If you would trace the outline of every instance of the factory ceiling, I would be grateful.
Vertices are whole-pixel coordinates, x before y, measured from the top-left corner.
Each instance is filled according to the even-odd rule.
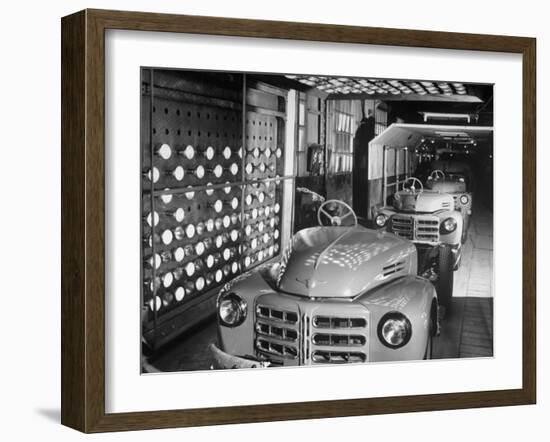
[[[394,79],[385,79],[350,77],[343,77],[308,75],[294,75],[286,74],[286,79],[299,83],[301,90],[318,91],[324,98],[337,100],[347,99],[375,99],[387,101],[431,101],[473,103],[482,103],[483,101],[467,83],[440,81],[429,81]]]

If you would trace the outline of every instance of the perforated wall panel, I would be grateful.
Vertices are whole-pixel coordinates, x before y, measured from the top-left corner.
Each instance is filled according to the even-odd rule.
[[[142,298],[145,311],[144,334],[148,340],[156,340],[157,329],[166,318],[172,318],[198,297],[210,293],[215,294],[222,285],[243,272],[277,255],[280,251],[280,225],[283,187],[278,179],[283,170],[284,119],[261,107],[261,98],[265,93],[254,95],[254,110],[245,110],[245,120],[243,125],[243,76],[232,74],[144,70],[142,74],[142,235],[143,281]],[[267,103],[276,102],[278,98],[271,96]]]

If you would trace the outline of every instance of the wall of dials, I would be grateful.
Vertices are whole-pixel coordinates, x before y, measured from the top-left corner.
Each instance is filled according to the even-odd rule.
[[[282,209],[285,167],[284,163],[286,91],[249,80],[242,74],[142,69],[141,127],[142,151],[142,295],[143,339],[154,349],[213,313],[216,292],[225,283],[246,271],[272,258],[280,252],[282,224],[291,222]]]

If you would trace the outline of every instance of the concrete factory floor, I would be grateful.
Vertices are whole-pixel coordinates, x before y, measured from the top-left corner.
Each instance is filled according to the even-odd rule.
[[[489,357],[493,355],[493,262],[492,212],[481,207],[475,207],[466,243],[463,247],[463,255],[461,267],[455,272],[454,279],[453,307],[454,313],[452,317],[443,320],[441,334],[434,342],[434,359],[449,358]],[[212,361],[208,348],[211,343],[217,343],[215,318],[190,334],[173,343],[158,356],[150,362],[155,369],[162,371],[206,370],[211,367]]]
[[[472,223],[468,233],[468,237],[463,249],[462,265],[454,274],[453,304],[454,312],[453,316],[442,321],[441,336],[434,341],[434,358],[452,358],[485,357],[493,355],[493,238],[492,234],[493,226],[492,213],[479,207],[472,218]]]

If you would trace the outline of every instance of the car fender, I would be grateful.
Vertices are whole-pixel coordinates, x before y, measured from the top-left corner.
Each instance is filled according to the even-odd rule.
[[[453,232],[445,234],[440,233],[440,239],[441,243],[447,244],[452,246],[461,244],[462,231],[464,227],[464,220],[461,212],[454,210],[448,211],[441,211],[434,214],[440,219],[440,223],[449,218],[453,218],[457,223],[457,227]]]
[[[473,201],[473,193],[469,192],[463,192],[461,193],[457,193],[456,196],[456,209],[460,211],[463,215],[464,219],[465,218],[469,217],[472,213]],[[464,204],[460,201],[460,197],[465,194],[468,198],[468,203]]]
[[[218,327],[218,336],[219,344],[222,350],[231,354],[244,356],[251,353],[254,348],[254,317],[255,299],[260,295],[274,292],[273,279],[277,270],[277,264],[266,264],[243,274],[234,279],[223,287],[218,294],[218,300],[223,294],[232,292],[236,294],[246,302],[247,310],[246,318],[240,326],[232,327],[228,327],[221,324],[217,317]],[[216,304],[216,318],[218,310]]]
[[[393,208],[388,206],[384,206],[384,207],[379,208],[377,212],[374,215],[372,224],[374,229],[383,230],[387,230],[388,226],[389,219],[394,215],[397,213]],[[380,215],[381,214],[387,217],[386,223],[384,226],[380,227],[376,225],[375,220],[376,216]]]
[[[417,276],[409,275],[365,294],[358,298],[357,302],[361,303],[370,311],[370,347],[369,352],[371,360],[380,361],[417,360],[424,357],[430,331],[430,320],[434,320],[431,315],[437,313],[437,297],[435,288],[432,283],[425,279]],[[385,346],[378,337],[378,327],[383,316],[390,312],[399,312],[406,316],[411,323],[412,333],[410,341],[403,347],[396,349]]]

